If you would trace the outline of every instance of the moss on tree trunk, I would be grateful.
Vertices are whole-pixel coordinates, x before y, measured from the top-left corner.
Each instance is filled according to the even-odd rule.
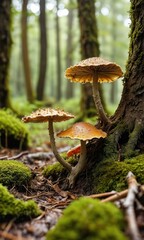
[[[129,55],[124,78],[124,87],[121,100],[117,110],[112,119],[117,119],[116,131],[113,131],[115,135],[117,130],[117,144],[120,139],[121,145],[127,141],[125,149],[127,153],[135,151],[137,149],[141,150],[142,144],[144,144],[143,136],[144,134],[144,69],[143,65],[144,59],[144,43],[143,45],[144,37],[144,11],[141,9],[144,9],[144,2],[136,0],[131,0],[131,7],[130,11],[131,23],[130,42],[129,51]],[[118,130],[120,124],[121,126],[121,122],[123,122],[123,129]]]
[[[10,35],[11,27],[11,0],[1,0],[0,3],[0,108],[7,107],[5,108],[10,107],[9,93],[8,82],[8,77],[9,63],[10,57],[11,43],[11,33]]]

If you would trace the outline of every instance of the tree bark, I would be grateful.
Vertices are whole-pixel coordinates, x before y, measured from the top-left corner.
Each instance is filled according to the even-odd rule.
[[[136,119],[140,120],[140,118],[143,123],[144,121],[144,110],[143,112],[144,106],[144,69],[143,65],[144,59],[144,10],[143,12],[144,6],[144,2],[140,0],[131,0],[131,7],[130,11],[131,21],[130,44],[129,49],[129,53],[128,62],[126,68],[126,72],[124,78],[124,87],[121,100],[117,110],[115,114],[115,118],[124,118],[124,121],[128,123],[128,124],[136,121]]]
[[[45,9],[46,1],[44,0],[40,0],[40,14],[39,18],[40,32],[40,57],[39,70],[39,74],[37,86],[37,99],[39,100],[43,100],[44,96],[45,82],[47,66],[47,39],[46,22],[46,18]]]
[[[10,0],[1,0],[0,3],[0,108],[6,108],[11,107],[9,96],[9,89],[8,74],[10,58],[10,53],[12,41],[11,40],[11,5],[12,1]]]
[[[26,88],[27,100],[32,103],[34,100],[33,92],[32,88],[31,75],[30,66],[28,50],[28,44],[27,27],[27,10],[28,0],[23,0],[22,7],[21,25],[22,30],[21,34],[22,50],[23,65],[24,69],[25,80]]]
[[[144,69],[143,65],[144,59],[144,10],[143,12],[144,6],[144,2],[140,0],[131,0],[131,10],[130,8],[131,26],[130,38],[129,53],[128,60],[124,77],[124,86],[121,99],[118,107],[112,119],[115,123],[110,132],[110,138],[113,139],[113,148],[120,150],[122,158],[135,156],[142,153],[144,141]]]

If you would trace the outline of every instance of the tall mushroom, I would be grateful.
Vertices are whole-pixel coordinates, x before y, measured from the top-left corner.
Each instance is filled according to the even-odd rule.
[[[99,115],[101,121],[105,123],[109,123],[111,122],[109,118],[107,117],[102,105],[101,100],[99,95],[99,91],[98,89],[99,83],[108,82],[112,82],[117,79],[123,75],[123,73],[120,67],[120,66],[115,63],[110,62],[99,57],[92,57],[79,62],[78,64],[70,67],[66,69],[65,75],[67,79],[69,79],[74,82],[84,83],[91,82],[92,84],[94,102]]]
[[[64,167],[70,172],[72,168],[70,164],[65,161],[59,154],[56,147],[54,135],[53,122],[59,122],[68,120],[75,117],[73,115],[62,110],[49,108],[44,108],[46,109],[39,109],[32,113],[28,116],[26,116],[22,118],[23,122],[27,123],[30,122],[38,123],[43,122],[48,122],[48,126],[50,139],[51,145],[52,150],[56,158],[60,163]]]
[[[86,141],[90,140],[94,138],[105,138],[107,135],[108,134],[100,129],[98,129],[89,123],[83,122],[79,122],[77,123],[76,123],[71,127],[64,131],[62,131],[56,135],[59,137],[68,137],[68,138],[80,140],[81,145],[80,148],[80,157],[78,162],[76,166],[72,168],[69,178],[69,185],[72,186],[74,185],[76,178],[81,171],[86,167],[87,162],[86,153],[87,153],[86,148]]]

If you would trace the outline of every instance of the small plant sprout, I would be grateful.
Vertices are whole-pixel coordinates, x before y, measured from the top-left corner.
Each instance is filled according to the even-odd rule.
[[[94,100],[95,104],[97,110],[101,121],[105,123],[111,123],[110,119],[107,116],[103,108],[100,97],[99,92],[99,83],[108,82],[112,82],[117,79],[123,75],[123,73],[120,67],[120,66],[115,63],[110,62],[99,57],[92,57],[94,58],[89,58],[79,62],[79,64],[70,67],[66,69],[65,75],[68,80],[69,78],[72,82],[87,83],[89,82],[92,83],[93,95]]]
[[[75,181],[80,172],[86,167],[87,161],[86,155],[87,153],[86,146],[86,142],[94,138],[105,138],[107,135],[108,134],[100,129],[98,129],[94,126],[89,123],[83,122],[79,122],[77,123],[76,123],[71,127],[64,131],[62,131],[56,135],[59,137],[68,137],[68,138],[80,140],[81,145],[80,148],[80,157],[78,162],[76,166],[72,167],[69,177],[69,185],[72,186],[75,184]]]
[[[22,118],[23,122],[27,123],[30,122],[38,123],[43,122],[48,122],[48,127],[50,139],[51,145],[52,150],[58,162],[65,168],[70,172],[72,168],[72,166],[61,157],[58,152],[56,147],[54,133],[53,122],[59,122],[68,120],[75,117],[71,114],[59,109],[46,108],[44,109],[39,109],[28,116],[26,116]]]

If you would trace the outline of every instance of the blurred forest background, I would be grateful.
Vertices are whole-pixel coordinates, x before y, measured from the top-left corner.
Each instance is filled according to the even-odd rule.
[[[12,28],[11,26],[12,42],[9,75],[10,94],[13,106],[17,109],[23,109],[27,103],[35,104],[41,102],[47,105],[51,104],[56,104],[61,107],[64,103],[71,105],[70,109],[65,109],[71,111],[75,103],[79,104],[82,92],[81,87],[78,83],[74,84],[65,79],[64,73],[67,67],[77,63],[82,59],[81,55],[80,38],[80,30],[78,12],[78,5],[76,0],[16,0],[12,0]],[[128,54],[129,38],[129,27],[130,23],[129,14],[130,3],[129,0],[98,0],[95,2],[96,12],[96,16],[98,31],[98,38],[100,49],[100,56],[111,61],[113,61],[120,65],[124,72]],[[122,80],[119,80],[112,84],[105,83],[102,87],[105,101],[111,112],[114,111],[120,99],[122,90]]]

